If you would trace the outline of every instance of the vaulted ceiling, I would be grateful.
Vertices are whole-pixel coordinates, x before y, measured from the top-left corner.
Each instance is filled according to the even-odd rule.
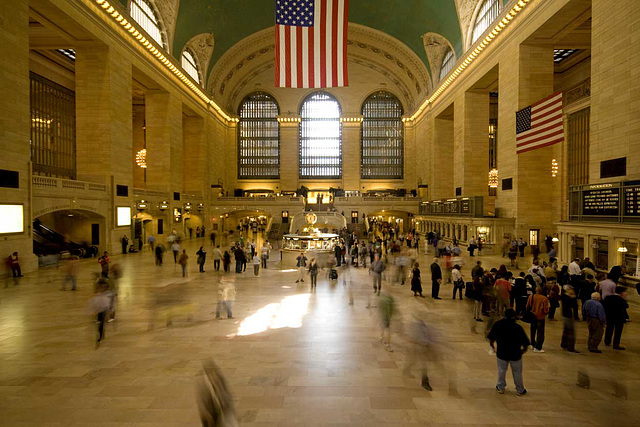
[[[412,54],[430,74],[437,74],[440,58],[449,46],[454,50],[456,57],[460,57],[467,45],[466,37],[475,12],[483,0],[349,0],[349,22],[376,30],[397,41],[403,49]],[[274,0],[147,0],[155,6],[166,31],[169,49],[174,57],[178,58],[185,46],[191,47],[199,57],[203,70],[203,76],[206,83],[221,59],[242,41],[274,26]],[[120,0],[127,8],[130,0]],[[506,3],[510,0],[500,0]]]

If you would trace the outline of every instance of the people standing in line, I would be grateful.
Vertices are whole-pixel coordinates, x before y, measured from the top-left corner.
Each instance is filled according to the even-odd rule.
[[[506,373],[510,365],[511,368],[517,396],[521,396],[527,393],[526,389],[523,382],[523,368],[522,355],[526,352],[530,342],[521,326],[516,323],[516,314],[514,310],[510,308],[505,311],[505,317],[494,324],[491,329],[488,335],[491,348],[495,351],[497,359],[498,378],[496,386],[496,391],[500,394],[504,394],[506,386]],[[497,348],[493,345],[497,343]]]
[[[549,311],[549,300],[542,294],[543,288],[539,286],[535,290],[535,294],[529,296],[527,303],[527,308],[530,309],[535,318],[531,321],[530,330],[530,334],[531,344],[535,353],[544,353],[543,347],[545,336],[545,317]]]
[[[254,272],[254,276],[258,276],[259,274],[260,267],[261,263],[261,260],[259,256],[254,252],[253,261]]]
[[[576,332],[574,316],[574,312],[577,308],[577,297],[573,287],[569,285],[565,285],[561,296],[563,323],[563,331],[561,341],[561,348],[572,353],[580,353],[575,349],[576,337]]]
[[[227,250],[226,249],[223,255],[223,268],[225,273],[226,273],[230,272],[231,256]]]
[[[419,263],[415,263],[411,273],[411,290],[414,294],[414,296],[418,296],[425,298],[422,293],[421,274],[419,267]]]
[[[252,241],[250,245],[251,260],[252,259],[253,259],[256,253],[256,246],[255,241]]]
[[[546,286],[546,293],[549,300],[549,310],[548,317],[550,321],[556,321],[555,316],[556,310],[560,305],[560,296],[561,290],[555,278],[552,277],[547,280]]]
[[[110,262],[107,251],[104,251],[103,255],[98,259],[98,261],[101,267],[101,273],[102,277],[107,278],[108,278],[109,274],[109,264]]]
[[[162,244],[158,244],[155,249],[155,257],[156,265],[158,266],[162,266],[163,262],[164,247]]]
[[[176,241],[174,241],[171,246],[171,249],[173,253],[174,259],[174,264],[177,264],[178,262],[178,258],[180,251],[180,246],[178,242]]]
[[[515,244],[511,244],[508,251],[508,257],[510,261],[510,267],[513,268],[518,268],[517,260],[518,252],[518,248],[517,243]]]
[[[316,289],[317,285],[317,279],[319,267],[315,258],[312,258],[309,264],[309,272],[311,283],[311,290],[312,290]]]
[[[514,284],[512,291],[512,295],[514,299],[515,309],[517,315],[521,317],[524,313],[528,296],[527,284],[525,278],[525,272],[520,272],[519,276],[515,279]]]
[[[602,297],[604,302],[608,296],[616,294],[616,288],[619,280],[622,275],[622,270],[620,266],[613,266],[607,276],[607,278],[599,283],[599,287]]]
[[[237,274],[242,272],[242,265],[243,251],[240,247],[236,246],[233,250],[235,263],[235,270]]]
[[[213,255],[214,267],[215,271],[219,271],[220,267],[220,263],[223,256],[219,245],[214,248],[212,257]]]
[[[8,256],[7,263],[12,272],[12,276],[15,278],[19,277],[23,277],[21,270],[21,268],[19,262],[18,251],[14,251],[9,257]]]
[[[75,256],[72,256],[67,263],[65,270],[65,275],[62,286],[61,290],[66,290],[66,286],[67,282],[71,282],[71,290],[75,291],[77,287],[77,277],[78,271],[79,257]]]
[[[442,271],[438,262],[438,258],[437,257],[433,259],[433,262],[430,267],[431,272],[432,286],[432,299],[440,299],[439,294],[440,285],[442,281]]]
[[[620,350],[625,350],[626,348],[620,345],[622,333],[625,322],[629,319],[627,311],[628,307],[628,304],[626,300],[627,295],[626,288],[621,286],[617,286],[614,294],[610,295],[603,299],[603,304],[606,316],[606,327],[604,339],[605,346],[611,345],[613,336],[613,349]]]
[[[474,251],[478,248],[475,236],[472,236],[469,240],[467,249],[470,255],[470,257],[474,257]]]
[[[307,264],[307,258],[304,253],[305,252],[301,252],[299,256],[296,259],[297,263],[296,265],[299,271],[298,278],[296,281],[296,283],[300,282],[304,282],[305,271]]]
[[[215,232],[211,232],[210,235],[210,239],[212,247],[216,247],[216,234]]]
[[[517,244],[518,246],[519,256],[522,257],[524,257],[524,253],[526,246],[527,248],[527,243],[521,238],[520,237]]]
[[[92,316],[97,316],[97,330],[98,334],[95,345],[97,349],[104,338],[105,323],[107,319],[112,302],[112,296],[109,290],[109,282],[104,276],[98,279],[96,286],[96,292],[93,297],[89,300],[87,312]]]
[[[369,270],[371,275],[373,279],[373,283],[374,293],[377,293],[377,295],[380,295],[382,279],[382,274],[385,269],[385,265],[381,260],[379,255],[375,253],[374,259],[370,266]]]
[[[222,279],[218,286],[218,303],[216,309],[216,319],[221,319],[221,312],[223,309],[226,311],[228,319],[234,319],[232,311],[236,295],[236,291],[235,284],[230,280]]]
[[[512,276],[512,272],[507,272],[502,275],[496,279],[494,286],[497,292],[497,315],[502,316],[506,309],[511,307],[511,302],[512,286],[510,280]]]
[[[205,272],[204,267],[204,265],[206,261],[206,256],[207,252],[204,249],[202,245],[196,253],[197,257],[198,255],[197,262],[199,266],[199,270],[200,274]]]
[[[598,348],[601,342],[604,332],[604,328],[606,321],[606,316],[604,308],[600,301],[602,296],[597,292],[593,292],[591,295],[591,299],[584,302],[582,306],[583,319],[586,320],[589,332],[588,339],[588,350],[593,353],[603,353]]]
[[[148,244],[149,242],[150,250],[153,252],[155,249],[155,243],[156,239],[154,235],[149,235],[148,239],[147,237]]]
[[[124,236],[121,239],[122,254],[126,254],[128,249],[129,244],[129,240],[126,235],[122,235]]]
[[[475,276],[472,281],[474,301],[474,311],[473,309],[474,319],[478,322],[483,322],[482,317],[483,286],[482,276]]]
[[[337,265],[337,267],[340,267],[342,262],[342,250],[340,245],[339,243],[335,245],[334,250],[334,255],[336,259]]]
[[[484,268],[482,267],[482,263],[481,261],[477,261],[476,264],[477,265],[473,267],[471,271],[472,278],[478,277],[482,277],[484,274]]]
[[[463,289],[465,288],[465,284],[463,276],[461,272],[461,267],[457,264],[455,264],[452,269],[451,273],[452,277],[453,289],[453,300],[457,299],[456,298],[456,293],[459,293],[459,299],[462,300],[463,298]]]
[[[183,249],[178,261],[182,269],[182,276],[186,278],[187,268],[188,256],[186,253],[186,249]]]
[[[578,293],[578,297],[582,304],[582,308],[584,305],[591,297],[591,296],[595,291],[596,284],[593,275],[587,274],[585,278],[581,281]],[[583,320],[586,321],[586,319],[583,313]]]

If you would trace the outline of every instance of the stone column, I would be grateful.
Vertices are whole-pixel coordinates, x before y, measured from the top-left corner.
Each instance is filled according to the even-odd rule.
[[[145,95],[146,112],[147,142],[147,188],[159,191],[171,192],[181,192],[183,188],[183,175],[182,102],[175,94],[164,91],[148,91]]]
[[[555,228],[553,224],[560,219],[561,201],[560,183],[551,177],[551,162],[553,158],[560,159],[563,143],[537,149],[517,155],[517,208],[516,227],[520,238],[528,235],[528,229],[540,229],[540,236],[553,233]],[[521,45],[519,52],[518,109],[526,107],[552,94],[554,90],[553,82],[554,78],[553,46],[546,46],[542,47],[536,46]]]
[[[299,186],[299,137],[300,115],[278,116],[280,123],[280,174],[281,190],[289,191],[296,190]]]
[[[184,182],[184,189],[188,192],[204,192],[208,186],[208,181],[206,171],[206,160],[204,119],[199,116],[185,116],[183,120]]]
[[[462,196],[483,196],[488,194],[489,150],[489,138],[488,134],[489,120],[489,92],[478,92],[469,91],[459,94],[455,102],[453,171],[453,188],[462,187]]]
[[[352,115],[344,115],[341,117],[342,125],[342,187],[346,190],[361,190],[361,186],[360,182],[361,174],[360,168],[361,162],[361,130],[363,115]]]
[[[23,273],[37,269],[37,258],[33,256],[31,225],[31,189],[30,152],[29,140],[30,136],[30,121],[29,40],[28,1],[4,3],[0,8],[0,54],[3,59],[0,64],[0,109],[2,116],[0,127],[0,138],[3,143],[3,154],[0,159],[0,168],[18,173],[17,188],[0,186],[0,199],[3,203],[18,204],[22,205],[23,220],[22,224],[23,232],[14,234],[3,235],[0,241],[0,255],[3,259],[13,252],[18,250]],[[6,265],[2,263],[2,270]]]
[[[431,156],[432,172],[429,184],[431,199],[437,199],[451,197],[455,195],[453,184],[453,169],[454,159],[453,155],[454,131],[454,127],[453,114],[447,115],[442,114],[434,119],[433,134],[433,142],[431,145]]]
[[[105,183],[110,185],[112,196],[111,210],[106,221],[106,247],[112,251],[119,251],[119,240],[123,234],[131,236],[132,229],[128,226],[118,227],[116,220],[116,208],[129,206],[134,214],[133,202],[132,119],[132,68],[129,59],[114,48],[91,43],[81,45],[76,48],[76,152],[77,176],[79,180]],[[118,196],[116,190],[117,185],[128,187],[128,196]]]

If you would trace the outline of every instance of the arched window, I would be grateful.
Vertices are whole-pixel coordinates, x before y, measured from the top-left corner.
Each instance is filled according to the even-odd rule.
[[[299,148],[299,179],[306,179],[320,178],[327,179],[336,179],[341,177],[342,171],[341,126],[340,118],[341,110],[339,103],[333,96],[325,92],[317,92],[307,97],[304,101],[301,108],[301,118]]]
[[[148,0],[131,0],[130,5],[130,15],[156,42],[166,50],[167,50],[164,34],[161,28],[160,21],[156,12],[151,4]]]
[[[195,57],[189,48],[185,48],[182,54],[182,67],[197,83],[201,83],[200,78],[199,68],[196,61]]]
[[[487,29],[495,20],[499,15],[502,9],[503,0],[484,0],[484,2],[479,10],[478,14],[477,14],[473,29],[471,44],[474,44]]]
[[[455,62],[455,57],[453,51],[450,49],[448,49],[443,59],[440,70],[440,80],[442,80],[451,70],[452,69]]]
[[[373,94],[364,101],[362,108],[363,120],[361,130],[361,179],[403,179],[404,142],[402,116],[403,110],[399,100],[390,93],[381,91]]]
[[[238,179],[280,179],[280,136],[278,118],[279,108],[274,98],[265,92],[256,92],[247,96],[239,106],[238,141]]]

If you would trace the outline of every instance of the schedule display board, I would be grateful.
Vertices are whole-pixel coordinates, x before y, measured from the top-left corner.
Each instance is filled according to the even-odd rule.
[[[633,182],[625,182],[623,187],[624,195],[624,216],[640,216],[640,181],[635,181]]]
[[[583,201],[582,212],[583,216],[619,216],[620,204],[620,187],[611,187],[607,188],[597,188],[584,190],[582,200]]]

